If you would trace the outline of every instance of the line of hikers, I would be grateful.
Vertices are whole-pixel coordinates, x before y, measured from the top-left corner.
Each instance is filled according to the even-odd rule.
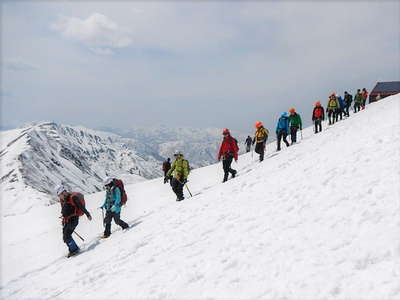
[[[184,158],[182,153],[178,152],[175,154],[176,160],[171,166],[170,157],[163,163],[164,179],[164,183],[170,182],[173,190],[177,196],[177,201],[184,200],[183,189],[190,171],[188,161]],[[300,129],[302,135],[302,118],[293,107],[287,112],[283,112],[278,120],[275,132],[277,137],[277,151],[281,151],[281,142],[283,141],[288,148],[290,145],[287,138],[290,134],[292,145],[297,142],[297,134]],[[239,148],[237,140],[231,136],[230,130],[226,128],[222,131],[223,137],[217,157],[218,161],[222,161],[222,165],[224,173],[223,182],[227,181],[230,173],[233,179],[238,172],[231,167],[233,160],[237,161]],[[329,97],[326,112],[328,113],[329,125],[333,124],[344,117],[350,117],[349,110],[353,101],[353,96],[346,91],[344,93],[344,99],[340,96],[333,92]],[[251,146],[255,144],[255,151],[259,156],[260,163],[264,160],[264,155],[269,133],[268,129],[263,126],[262,122],[259,121],[254,124],[256,129],[253,139],[249,136],[245,139],[246,152],[251,152]],[[325,112],[319,100],[317,101],[312,113],[312,120],[314,124],[314,134],[322,131],[322,123],[325,119]],[[365,108],[368,93],[364,87],[361,92],[359,88],[354,98],[354,113]]]
[[[80,251],[72,236],[79,222],[79,217],[85,214],[89,220],[93,220],[90,214],[86,209],[82,193],[70,192],[63,186],[59,186],[56,191],[61,204],[61,208],[63,231],[63,239],[69,250],[68,257],[75,255]],[[121,208],[127,202],[127,197],[122,180],[114,178],[108,178],[103,182],[106,192],[104,204],[100,208],[106,212],[103,216],[104,233],[102,237],[107,239],[111,234],[111,219],[123,229],[130,228],[128,224],[120,219]],[[174,152],[175,161],[171,164],[170,157],[164,162],[162,168],[164,172],[164,184],[170,182],[173,191],[177,197],[176,201],[184,200],[183,189],[187,182],[190,171],[189,162],[179,150]],[[278,120],[275,132],[277,137],[277,151],[281,150],[281,141],[289,148],[288,135],[290,134],[292,145],[297,142],[297,132],[302,130],[302,119],[293,107],[287,112],[283,112]],[[224,173],[223,182],[227,181],[230,173],[233,179],[237,173],[231,166],[234,159],[237,163],[239,150],[238,141],[231,134],[230,130],[226,128],[222,132],[223,138],[217,156],[218,161],[222,161],[222,165]],[[344,117],[349,117],[349,109],[353,101],[353,97],[346,91],[343,99],[334,93],[329,96],[326,112],[328,113],[329,125],[333,124]],[[263,126],[262,122],[258,121],[254,124],[256,129],[253,139],[249,135],[245,141],[246,152],[250,152],[251,146],[255,145],[254,151],[258,154],[260,163],[264,160],[264,155],[269,133],[268,129]],[[315,133],[322,131],[322,122],[325,118],[325,111],[318,100],[312,112],[312,118],[315,128]],[[354,98],[354,113],[365,108],[368,93],[365,88],[361,92],[359,88]]]

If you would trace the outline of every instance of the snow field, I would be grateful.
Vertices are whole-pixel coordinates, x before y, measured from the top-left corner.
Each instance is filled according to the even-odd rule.
[[[97,238],[102,232],[101,211],[95,209],[103,203],[104,192],[86,197],[87,206],[93,217],[92,223],[83,216],[76,230],[87,239],[84,243],[74,237],[84,252],[69,260],[61,255],[67,251],[62,241],[58,207],[34,208],[28,214],[3,217],[1,296],[6,299],[217,299],[356,299],[400,299],[400,228],[399,217],[400,141],[398,117],[400,94],[381,101],[316,135],[308,128],[303,131],[304,141],[275,154],[276,144],[268,145],[266,159],[261,164],[249,154],[241,155],[238,163],[231,166],[238,170],[239,177],[222,184],[222,166],[218,164],[195,170],[190,175],[188,184],[193,194],[201,193],[182,202],[175,202],[175,197],[168,184],[164,185],[160,179],[127,186],[129,201],[127,207],[123,209],[122,218],[133,227],[123,232],[113,224],[114,233],[109,239],[101,240]]]

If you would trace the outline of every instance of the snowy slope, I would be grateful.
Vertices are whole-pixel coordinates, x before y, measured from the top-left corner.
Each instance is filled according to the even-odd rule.
[[[19,129],[1,132],[1,188],[3,215],[11,214],[29,210],[34,205],[50,204],[53,200],[45,195],[54,192],[54,187],[62,182],[67,186],[86,193],[101,191],[103,180],[108,176],[114,175],[122,178],[129,183],[139,182],[149,178],[154,178],[161,175],[160,164],[162,158],[155,153],[151,153],[144,145],[131,139],[125,139],[113,134],[95,131],[86,128],[66,126],[48,122],[42,122]]]
[[[76,230],[87,239],[84,243],[76,239],[85,252],[69,260],[63,257],[67,250],[62,243],[57,207],[33,208],[28,214],[3,217],[1,295],[6,299],[262,299],[400,299],[400,230],[399,217],[400,142],[398,114],[400,107],[400,94],[368,106],[365,110],[317,135],[313,134],[311,128],[303,130],[304,141],[277,154],[274,145],[269,145],[267,158],[262,164],[248,154],[240,156],[239,163],[232,166],[240,171],[238,177],[221,185],[222,165],[214,165],[192,171],[188,187],[197,195],[182,202],[177,202],[168,185],[163,185],[161,178],[132,185],[127,188],[130,199],[121,216],[133,226],[123,233],[113,225],[114,233],[107,241],[96,238],[102,231],[101,212],[95,208],[101,206],[104,193],[87,196],[87,204],[95,219],[90,223],[84,216]]]

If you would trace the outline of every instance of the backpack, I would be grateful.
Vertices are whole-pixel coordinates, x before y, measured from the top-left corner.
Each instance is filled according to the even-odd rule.
[[[162,169],[163,167],[163,171],[167,171],[171,168],[171,164],[167,161],[166,160],[163,164]]]
[[[239,150],[238,142],[237,139],[233,138],[234,142],[235,142],[236,152],[240,151]]]
[[[78,197],[79,200],[82,206],[85,207],[85,202],[83,194],[76,192],[74,192],[70,194],[67,199],[66,202],[75,208],[75,212],[74,212],[73,216],[83,216],[84,214],[84,213],[80,208],[75,205],[75,203],[72,198],[75,196]],[[64,204],[62,201],[62,205]]]
[[[320,118],[322,117],[322,113],[323,111],[322,107],[316,107],[314,113],[314,117],[316,118]]]
[[[114,179],[114,186],[119,188],[121,193],[121,206],[125,205],[128,199],[127,197],[126,190],[125,192],[123,181],[119,179]]]
[[[286,117],[280,117],[278,123],[278,129],[282,129],[280,130],[285,129],[286,131],[287,127],[287,122],[288,118]]]

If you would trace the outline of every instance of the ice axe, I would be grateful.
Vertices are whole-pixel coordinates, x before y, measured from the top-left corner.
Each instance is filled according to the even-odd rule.
[[[85,240],[81,237],[83,236],[81,236],[75,231],[72,232],[74,233],[83,241]]]
[[[104,212],[103,207],[99,207],[100,210],[101,208],[102,214],[103,227],[105,227],[105,223]]]
[[[191,197],[193,197],[193,196],[188,187],[186,183],[185,182],[185,186]]]

